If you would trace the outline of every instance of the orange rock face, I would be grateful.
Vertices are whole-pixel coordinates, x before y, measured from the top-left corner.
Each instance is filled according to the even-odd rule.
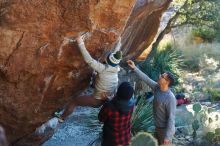
[[[79,33],[88,31],[91,35],[86,41],[86,47],[94,58],[100,58],[103,53],[111,49],[114,45],[119,35],[122,35],[124,56],[129,58],[138,56],[150,43],[153,39],[158,29],[160,16],[167,7],[170,2],[169,0],[159,0],[148,2],[148,0],[139,0],[139,3],[135,4],[135,0],[122,0],[124,1],[114,0],[57,0],[35,0],[31,1],[23,0],[0,0],[0,123],[6,130],[7,135],[10,142],[15,144],[20,139],[24,139],[29,135],[40,125],[51,117],[51,113],[56,109],[63,106],[68,101],[70,96],[75,96],[83,89],[88,86],[91,70],[83,60],[76,43],[68,43],[67,39],[74,37]]]

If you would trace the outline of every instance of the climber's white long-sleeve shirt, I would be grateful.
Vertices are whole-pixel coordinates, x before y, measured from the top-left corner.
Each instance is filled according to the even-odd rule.
[[[120,71],[120,67],[119,66],[113,67],[107,64],[103,64],[98,61],[97,61],[91,57],[91,56],[87,50],[83,42],[79,43],[81,44],[78,44],[79,47],[83,57],[86,62],[91,67],[98,73],[96,77],[95,86],[96,90],[102,92],[114,92],[116,89],[118,85],[118,72]]]

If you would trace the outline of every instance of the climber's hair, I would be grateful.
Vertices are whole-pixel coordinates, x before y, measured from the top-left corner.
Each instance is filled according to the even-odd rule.
[[[168,72],[164,72],[167,74],[167,78],[169,79],[169,86],[170,86],[174,85],[175,81],[175,79],[174,75],[170,72],[166,71]]]

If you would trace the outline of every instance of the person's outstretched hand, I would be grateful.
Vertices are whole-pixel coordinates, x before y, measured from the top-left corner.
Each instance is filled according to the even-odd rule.
[[[119,36],[118,41],[119,42],[121,43],[121,36]]]
[[[132,60],[128,60],[127,62],[129,67],[132,69],[136,69],[134,68],[136,67],[133,61]]]

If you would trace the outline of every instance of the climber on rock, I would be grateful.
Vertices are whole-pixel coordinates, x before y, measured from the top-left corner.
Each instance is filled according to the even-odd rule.
[[[122,58],[122,53],[121,51],[117,51],[114,53],[110,53],[107,57],[104,64],[92,58],[86,48],[84,43],[84,39],[85,35],[81,35],[76,38],[76,39],[80,51],[85,61],[91,68],[97,72],[97,76],[96,77],[94,93],[90,95],[85,95],[74,98],[72,100],[66,107],[63,114],[61,115],[55,113],[55,116],[58,117],[60,122],[63,122],[64,119],[73,112],[76,106],[88,106],[97,108],[99,107],[107,101],[112,99],[113,98],[117,88],[118,84],[118,72],[120,71],[120,67],[119,64]],[[115,50],[120,50],[121,44],[121,38],[119,38]]]

